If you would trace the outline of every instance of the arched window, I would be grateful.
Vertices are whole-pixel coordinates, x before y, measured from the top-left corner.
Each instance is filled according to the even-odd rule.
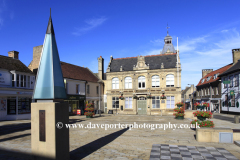
[[[152,75],[152,87],[160,87],[160,79],[158,75],[154,75],[153,77]]]
[[[113,78],[112,81],[112,89],[119,89],[119,79],[117,78]]]
[[[168,74],[166,77],[166,87],[174,87],[174,75],[172,74]]]
[[[145,88],[145,77],[144,76],[140,76],[139,78],[138,76],[138,88],[140,89],[141,88]]]
[[[125,89],[131,89],[132,87],[132,78],[130,77],[126,77],[125,80]]]

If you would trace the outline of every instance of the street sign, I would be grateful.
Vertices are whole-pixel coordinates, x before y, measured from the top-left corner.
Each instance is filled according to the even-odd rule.
[[[235,95],[234,94],[234,90],[231,90],[230,93],[231,96]]]
[[[230,81],[223,81],[223,84],[230,84]]]

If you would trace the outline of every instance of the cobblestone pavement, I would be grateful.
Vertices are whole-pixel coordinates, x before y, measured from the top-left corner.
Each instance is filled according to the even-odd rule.
[[[131,129],[111,129],[105,130],[101,128],[84,129],[76,128],[70,128],[70,155],[71,159],[78,159],[93,160],[102,159],[106,160],[113,159],[121,160],[126,159],[132,159],[136,160],[140,159],[145,160],[149,160],[152,147],[153,144],[159,144],[178,145],[211,147],[220,148],[224,148],[240,160],[240,147],[234,144],[224,143],[200,143],[195,140],[195,131],[188,128],[175,130],[171,129],[157,129],[153,130],[145,128]],[[16,121],[0,121],[0,159],[30,159],[31,150],[30,133],[30,120],[20,120]],[[151,124],[169,124],[170,121],[173,124],[189,124],[191,119],[175,120],[173,116],[157,116],[123,115],[102,115],[104,116],[89,119],[82,116],[70,116],[70,124],[82,124],[87,125],[91,122],[93,124],[132,124],[135,122],[138,124],[142,124],[146,123]],[[218,120],[213,118],[216,127],[226,127],[234,129],[240,129],[240,125],[225,120],[221,120],[218,116]]]

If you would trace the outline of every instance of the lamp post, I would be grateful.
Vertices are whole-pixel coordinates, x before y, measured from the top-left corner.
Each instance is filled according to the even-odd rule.
[[[194,96],[191,96],[191,102],[190,100],[191,109],[192,111],[193,109],[193,103],[194,105],[193,100]],[[194,84],[189,84],[187,85],[191,85],[191,88],[193,85],[193,93],[194,91]],[[190,97],[188,98],[190,99]],[[192,93],[191,92],[191,94],[192,94]]]

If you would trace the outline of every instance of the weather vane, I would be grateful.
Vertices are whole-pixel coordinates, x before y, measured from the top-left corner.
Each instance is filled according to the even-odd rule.
[[[167,24],[167,28],[166,26],[167,30],[167,36],[168,34],[168,28],[171,28],[169,27],[168,26],[168,22]]]

